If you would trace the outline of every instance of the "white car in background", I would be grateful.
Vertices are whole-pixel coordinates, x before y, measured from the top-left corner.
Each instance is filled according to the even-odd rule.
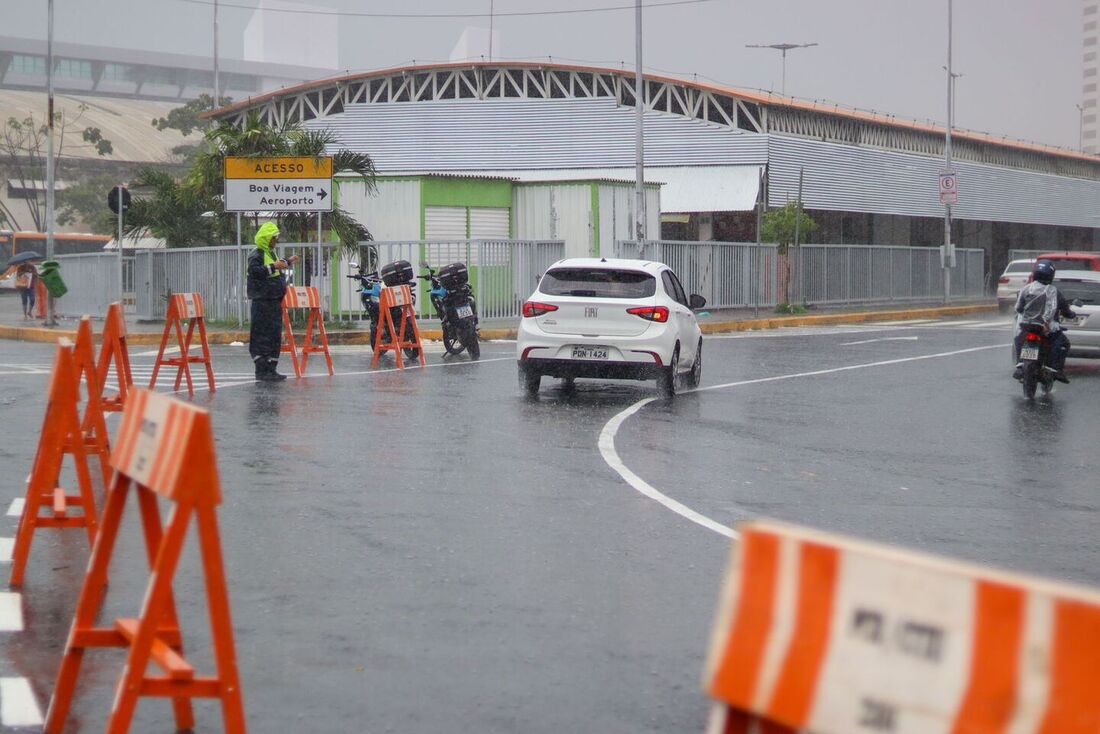
[[[1004,313],[1014,310],[1018,293],[1029,280],[1036,261],[1028,259],[1010,260],[997,283],[997,301],[1000,312]]]
[[[524,305],[517,338],[517,353],[520,382],[529,397],[537,394],[542,376],[561,378],[569,385],[576,377],[644,380],[655,379],[662,394],[670,397],[675,394],[677,380],[682,378],[688,387],[697,387],[702,373],[702,335],[694,312],[705,306],[705,299],[697,295],[687,296],[676,274],[664,264],[641,260],[578,258],[559,261],[547,269],[534,293]]]
[[[1100,358],[1100,271],[1060,270],[1056,272],[1054,283],[1062,296],[1071,304],[1071,308],[1077,315],[1076,320],[1062,320],[1062,326],[1066,331],[1071,345],[1069,357]]]

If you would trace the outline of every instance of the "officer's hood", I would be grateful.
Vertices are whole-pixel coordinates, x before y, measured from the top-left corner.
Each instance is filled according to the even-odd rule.
[[[254,239],[255,243],[260,249],[270,251],[272,248],[271,240],[279,235],[280,231],[277,225],[273,222],[267,222],[262,225],[256,234]]]

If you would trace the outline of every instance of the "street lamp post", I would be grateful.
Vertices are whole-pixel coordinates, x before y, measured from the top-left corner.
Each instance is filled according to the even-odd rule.
[[[218,7],[218,0],[214,0],[213,23],[213,73],[214,109],[220,107],[219,59]]]
[[[780,50],[782,57],[782,67],[781,92],[785,97],[786,60],[787,52],[794,49],[811,47],[819,45],[815,43],[801,44],[781,43],[776,44],[760,45],[755,45],[747,44],[745,48],[758,48]]]
[[[952,132],[954,117],[954,100],[953,96],[954,78],[952,63],[953,37],[953,5],[952,0],[948,0],[948,36],[947,59],[947,122],[945,140],[945,173],[951,173],[952,167]],[[951,217],[952,209],[951,204],[945,202],[943,272],[944,270],[944,304],[948,303],[950,299],[951,279],[951,272],[954,256],[954,249],[951,236]]]
[[[1079,103],[1075,105],[1079,113],[1079,129],[1078,150],[1084,153],[1083,144],[1083,136],[1084,114],[1084,106]]]
[[[47,157],[46,224],[46,260],[53,260],[55,249],[54,237],[55,177],[56,176],[54,154],[55,121],[54,100],[53,69],[54,0],[49,0],[48,5],[47,75]],[[47,296],[46,322],[47,326],[56,326],[54,301],[53,296]]]
[[[642,246],[645,236],[645,221],[644,160],[644,137],[643,130],[645,94],[643,77],[642,6],[641,0],[635,0],[636,32],[635,104],[636,110],[636,164],[635,219],[635,238],[639,251],[638,257],[642,256]]]

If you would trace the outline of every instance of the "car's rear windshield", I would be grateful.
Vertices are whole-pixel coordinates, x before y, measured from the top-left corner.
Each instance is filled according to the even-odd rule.
[[[1083,303],[1091,305],[1100,305],[1100,282],[1063,280],[1056,280],[1055,285],[1061,294],[1071,303],[1075,300],[1080,299]]]
[[[654,296],[656,289],[656,281],[653,276],[643,272],[612,269],[588,268],[554,268],[545,273],[538,290],[547,295],[634,299]]]
[[[1026,262],[1015,262],[1009,264],[1004,273],[1029,273],[1033,268],[1033,264]]]
[[[1096,259],[1088,258],[1058,257],[1060,258],[1048,258],[1058,269],[1073,270],[1096,270]]]

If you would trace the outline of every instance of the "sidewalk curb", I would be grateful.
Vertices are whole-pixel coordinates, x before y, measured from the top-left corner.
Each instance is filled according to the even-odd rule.
[[[967,315],[997,311],[997,304],[984,303],[960,306],[926,307],[912,309],[789,316],[715,322],[701,321],[700,328],[706,334],[773,329],[779,328],[906,320]],[[34,342],[53,342],[62,337],[75,340],[76,330],[0,325],[0,339]],[[369,345],[369,332],[357,331],[332,331],[327,334],[331,345]],[[209,344],[225,345],[234,342],[248,342],[248,331],[208,331]],[[127,343],[136,346],[159,346],[163,334],[152,332],[128,332]],[[510,340],[516,338],[517,328],[481,329],[480,333],[482,340]],[[422,339],[436,341],[442,340],[442,332],[437,329],[425,329],[420,331]],[[102,334],[96,332],[96,342]]]

